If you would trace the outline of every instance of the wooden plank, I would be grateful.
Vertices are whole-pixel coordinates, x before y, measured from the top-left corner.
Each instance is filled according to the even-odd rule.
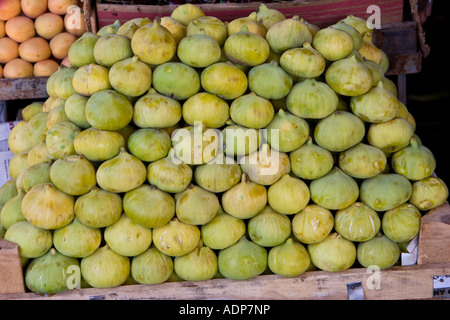
[[[49,77],[31,77],[29,78],[7,79],[0,79],[0,100],[13,100],[30,99],[47,98],[48,96],[46,89],[46,84]]]
[[[352,14],[367,19],[371,14],[366,12],[368,7],[374,3],[370,0],[296,0],[292,1],[283,1],[267,4],[268,7],[276,9],[283,13],[288,17],[298,15],[304,18],[308,22],[316,24],[321,27],[327,26],[334,23],[350,14]],[[153,19],[157,16],[169,16],[177,5],[156,6],[154,5],[123,5],[105,4],[97,3],[97,12],[99,28],[112,23],[116,20],[126,21],[135,17],[146,17]],[[250,2],[247,3],[196,4],[205,14],[217,17],[225,21],[229,21],[236,18],[247,16],[252,12],[256,11],[262,2]],[[403,20],[403,0],[383,0],[376,3],[381,8],[381,24],[399,22]]]
[[[25,292],[25,289],[20,257],[19,258],[18,248],[17,244],[7,241],[3,239],[0,239],[0,294],[4,294]]]
[[[224,300],[234,299],[243,300],[301,300],[305,299],[324,300],[348,300],[347,284],[361,282],[365,300],[394,300],[429,299],[433,298],[433,276],[446,275],[450,274],[450,263],[445,264],[417,265],[405,267],[393,267],[376,273],[363,268],[350,269],[337,273],[333,273],[322,271],[309,271],[297,277],[289,278],[276,275],[264,275],[243,281],[235,281],[227,279],[218,279],[195,282],[186,281],[180,282],[170,282],[153,285],[129,285],[112,288],[99,289],[95,288],[81,289],[75,289],[52,295],[44,296],[31,293],[23,293],[0,295],[0,300],[134,300]]]
[[[421,220],[421,227],[419,237],[418,259],[417,263],[421,265],[431,263],[435,263],[450,262],[450,247],[449,243],[450,235],[450,204],[447,202],[438,208],[430,210]]]

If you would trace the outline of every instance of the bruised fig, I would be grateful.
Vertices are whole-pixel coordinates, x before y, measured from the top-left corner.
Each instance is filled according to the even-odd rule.
[[[347,174],[358,179],[367,179],[375,176],[384,171],[387,164],[387,158],[383,151],[370,145],[363,143],[358,143],[358,144],[342,152],[339,157],[339,167]]]
[[[325,239],[330,233],[334,225],[334,218],[330,210],[324,208],[314,204],[312,204],[307,206],[301,211],[295,215],[292,221],[292,231],[295,237],[301,242],[306,244],[317,243]]]
[[[412,193],[412,187],[411,183],[408,179],[401,175],[393,173],[384,173],[386,174],[381,174],[363,181],[360,187],[360,198],[362,202],[377,211],[384,211],[392,209],[408,201]]]
[[[46,143],[48,151],[50,155],[53,159],[60,159],[72,155],[76,154],[74,147],[74,141],[76,137],[81,131],[80,127],[69,121],[65,121],[56,124],[49,130],[46,136]]]
[[[268,266],[272,272],[279,275],[287,277],[294,277],[299,275],[308,270],[311,262],[306,248],[301,243],[295,242],[292,238],[288,238],[284,243],[278,246],[271,248],[268,255]]]
[[[360,202],[355,202],[355,203],[346,208],[337,211],[335,215],[335,230],[345,238],[350,241],[361,242],[369,240],[376,236],[380,229],[381,222],[376,211],[375,211],[368,206]]]
[[[426,211],[439,206],[445,203],[448,197],[449,193],[447,186],[443,180],[437,177],[430,176],[421,180],[413,182],[412,187],[412,193],[409,202],[416,206],[420,210]]]
[[[348,240],[347,240],[337,233],[333,233],[329,235],[322,241],[318,243],[308,245],[308,250],[312,263],[318,268],[325,271],[333,272],[337,272],[345,270],[351,267],[354,263],[356,259],[356,248],[354,243]]]
[[[350,57],[341,59],[333,62],[327,69],[325,73],[325,79],[327,84],[338,94],[346,96],[356,96],[361,95],[367,92],[372,88],[373,78],[370,69],[361,62],[357,60],[355,56],[351,55]]]
[[[264,272],[267,266],[267,252],[265,248],[249,240],[244,236],[237,242],[228,248],[220,250],[218,256],[218,271],[226,278],[236,280],[243,280],[252,278]]]
[[[372,123],[367,131],[367,140],[369,144],[374,146],[384,151],[385,153],[390,154],[405,147],[409,145],[411,137],[414,135],[414,130],[413,126],[409,123],[407,119],[397,117],[389,121],[380,123]]]
[[[228,190],[222,195],[222,202],[223,210],[234,217],[240,219],[245,219],[253,217],[263,210],[266,206],[267,202],[267,190],[265,187],[250,180],[248,174],[242,173],[241,182]]]
[[[185,255],[195,249],[200,239],[200,230],[198,226],[186,224],[175,218],[174,218],[163,226],[153,229],[153,243],[158,249],[158,250],[167,255],[173,257]]]
[[[131,275],[133,279],[137,282],[141,284],[154,284],[163,283],[168,280],[173,271],[173,261],[171,257],[161,252],[152,244],[146,251],[141,254],[137,256],[133,257],[131,264]]]

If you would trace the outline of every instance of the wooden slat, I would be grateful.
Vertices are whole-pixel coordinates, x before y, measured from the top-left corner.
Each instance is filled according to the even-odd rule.
[[[421,228],[419,236],[418,264],[436,263],[447,262],[450,260],[450,206],[448,202],[436,209],[431,210],[421,219]]]
[[[369,6],[374,4],[372,0],[320,0],[316,1],[298,0],[294,1],[284,1],[267,4],[268,7],[279,10],[288,17],[299,15],[309,22],[314,23],[321,27],[327,26],[334,23],[350,14],[366,18],[370,16],[366,11]],[[100,4],[97,4],[97,12],[99,28],[112,23],[116,20],[126,21],[135,17],[147,17],[151,19],[157,16],[169,16],[176,6],[174,5],[161,6],[147,5],[126,5]],[[197,5],[205,14],[217,17],[225,21],[229,21],[236,18],[247,16],[258,9],[260,2],[251,2],[249,3],[200,4]],[[403,18],[403,0],[383,0],[376,3],[381,8],[381,24],[400,22]]]
[[[92,288],[71,290],[54,295],[44,296],[31,293],[21,293],[5,295],[0,295],[0,300],[30,300],[34,299],[47,300],[121,300],[125,299],[134,300],[221,300],[225,299],[254,300],[298,300],[302,299],[329,300],[348,300],[347,284],[355,282],[361,282],[365,300],[394,300],[429,299],[433,298],[433,276],[446,275],[450,274],[450,263],[445,264],[417,265],[405,267],[393,267],[376,274],[363,268],[351,269],[337,273],[333,273],[322,271],[310,271],[292,279],[275,275],[262,275],[249,280],[241,281],[235,281],[227,279],[218,279],[196,282],[172,282],[154,285],[129,285],[112,288],[100,289]]]
[[[47,98],[48,96],[46,89],[46,85],[48,77],[32,77],[30,78],[8,79],[0,79],[0,100],[13,100],[30,99]]]
[[[3,294],[16,293],[25,292],[25,289],[22,270],[21,263],[18,252],[18,246],[14,243],[7,241],[3,239],[0,239],[0,295]]]

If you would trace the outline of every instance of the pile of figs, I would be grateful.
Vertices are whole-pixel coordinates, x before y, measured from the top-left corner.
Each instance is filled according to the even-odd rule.
[[[103,27],[95,34],[87,32],[72,44],[68,53],[71,67],[62,66],[49,77],[47,84],[48,100],[29,104],[22,112],[23,120],[14,127],[9,137],[9,146],[14,155],[10,165],[11,178],[0,190],[2,237],[18,244],[27,288],[36,293],[54,293],[78,287],[103,288],[135,284],[155,284],[170,281],[199,281],[221,278],[244,280],[263,274],[273,273],[284,277],[295,277],[312,270],[337,272],[354,267],[388,268],[399,263],[400,254],[419,233],[421,218],[426,212],[443,204],[449,195],[446,184],[434,174],[437,160],[415,133],[416,124],[413,116],[398,98],[395,83],[384,75],[390,65],[387,55],[372,43],[372,32],[362,18],[350,16],[322,29],[303,20],[300,16],[287,17],[263,4],[252,15],[225,22],[204,14],[197,6],[185,4],[177,7],[171,15],[155,19],[137,18]]]

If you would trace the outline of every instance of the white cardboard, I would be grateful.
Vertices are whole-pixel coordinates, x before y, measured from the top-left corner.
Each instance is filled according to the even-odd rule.
[[[401,253],[401,265],[404,266],[414,265],[417,263],[418,251],[418,236],[416,236],[408,245],[406,249],[409,252],[405,253]]]
[[[3,186],[9,179],[10,181],[9,165],[11,160],[14,155],[11,151],[7,150],[9,151],[1,151],[0,154],[0,186]]]
[[[10,122],[6,122],[0,123],[0,152],[5,151],[9,151],[8,141],[9,135],[11,131],[17,123],[21,122],[19,121],[8,121]]]

